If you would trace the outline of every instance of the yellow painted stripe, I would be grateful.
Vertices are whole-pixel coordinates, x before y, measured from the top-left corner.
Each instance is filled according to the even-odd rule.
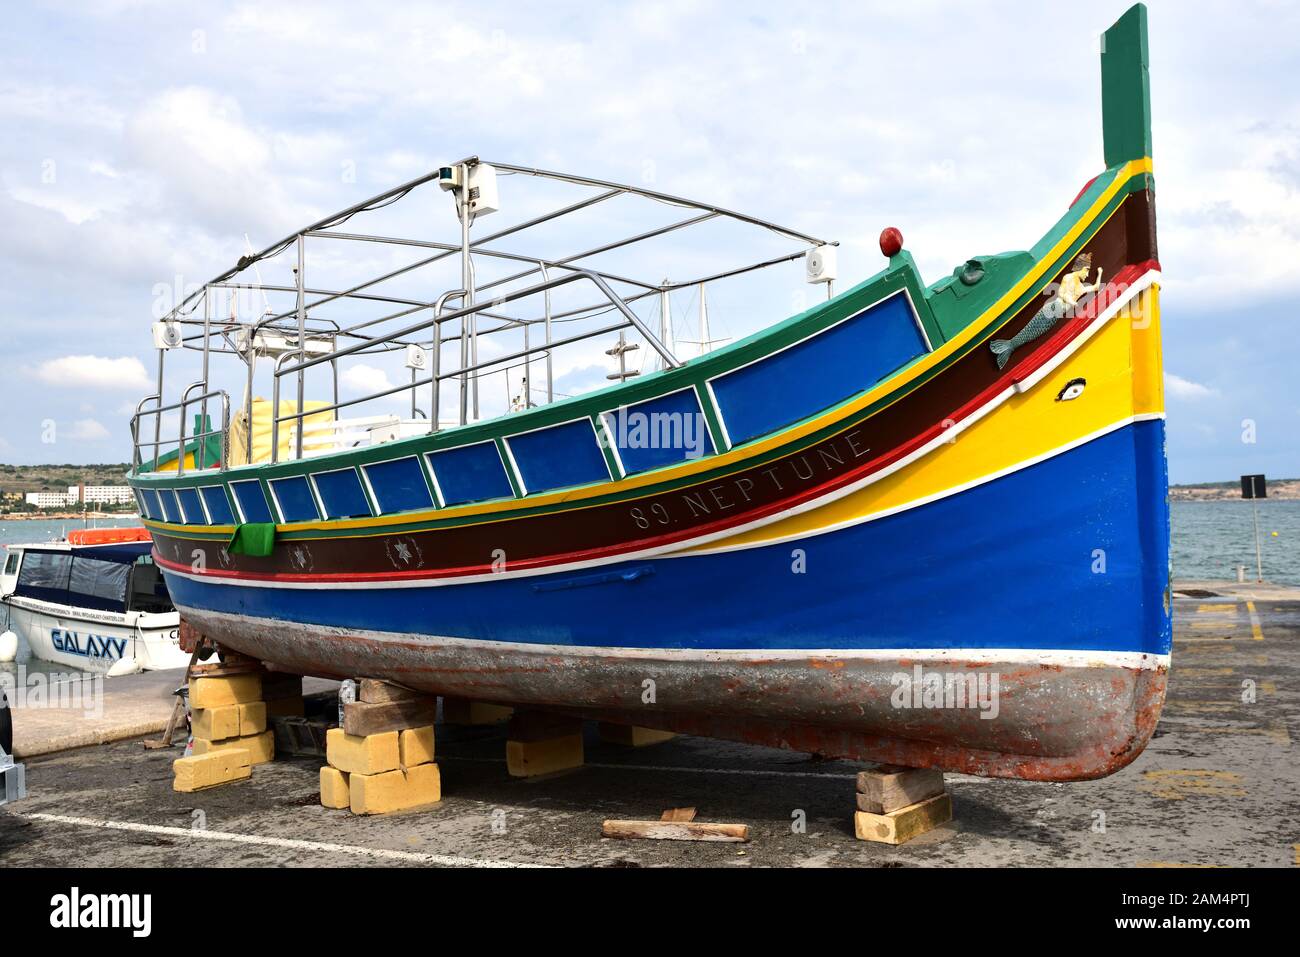
[[[1246,606],[1250,619],[1253,640],[1263,640],[1263,635],[1260,620],[1253,601],[1247,601]]]
[[[1149,367],[1136,368],[1131,361],[1131,324],[1116,315],[1075,353],[1029,392],[1014,396],[953,439],[902,469],[836,501],[765,526],[686,550],[690,552],[742,545],[753,545],[776,539],[806,535],[831,526],[857,520],[961,487],[1051,452],[1138,414],[1159,412],[1148,389],[1135,387],[1135,376],[1149,374]],[[1056,401],[1059,393],[1071,379],[1082,377],[1088,382],[1082,397],[1069,401]],[[1144,316],[1154,310],[1159,292],[1154,286],[1138,295],[1137,311]]]
[[[1128,162],[1087,211],[1028,273],[974,321],[928,356],[848,403],[773,436],[719,454],[625,479],[503,502],[481,503],[419,513],[277,526],[277,531],[332,531],[375,529],[379,532],[389,526],[432,520],[447,520],[499,514],[506,520],[512,511],[548,505],[589,500],[615,491],[634,490],[738,463],[808,435],[869,406],[940,364],[971,341],[987,322],[1006,311],[1022,295],[1043,282],[1049,269],[1084,232],[1093,227],[1095,218],[1133,177],[1153,172],[1150,157]],[[234,526],[196,527],[163,522],[145,521],[148,528],[181,534],[198,531],[232,534]],[[247,476],[227,472],[226,479],[258,478],[258,468],[249,468]]]

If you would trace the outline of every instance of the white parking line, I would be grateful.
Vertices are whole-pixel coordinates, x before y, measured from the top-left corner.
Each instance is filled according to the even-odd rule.
[[[32,812],[16,815],[30,820],[79,826],[251,845],[270,846],[317,852],[340,853],[376,859],[420,863],[451,867],[497,868],[532,868],[549,866],[485,859],[475,859],[427,853],[368,847],[217,831],[66,816]]]

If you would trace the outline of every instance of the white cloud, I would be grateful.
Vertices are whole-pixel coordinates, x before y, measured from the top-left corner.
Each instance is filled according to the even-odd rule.
[[[105,426],[95,419],[81,419],[74,422],[71,429],[64,434],[64,438],[81,441],[102,441],[112,437],[111,433]]]
[[[134,357],[109,358],[90,355],[70,355],[43,362],[36,371],[37,378],[46,383],[63,387],[146,390],[151,384],[142,362]]]
[[[1220,394],[1218,390],[1165,371],[1164,376],[1165,390],[1169,396],[1180,399],[1194,400],[1215,397]]]
[[[371,394],[394,387],[383,369],[363,364],[358,364],[348,368],[341,373],[340,378],[341,384],[351,391],[360,394]]]

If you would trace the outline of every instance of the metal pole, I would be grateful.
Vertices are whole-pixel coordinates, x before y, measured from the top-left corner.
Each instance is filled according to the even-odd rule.
[[[469,240],[470,220],[468,179],[470,168],[469,164],[461,164],[461,183],[456,193],[460,216],[461,240],[462,288],[466,291],[466,297],[462,302],[463,306],[473,305],[473,283]],[[468,368],[471,363],[471,354],[476,351],[476,314],[469,314],[462,319],[461,362],[462,373],[460,403],[460,424],[464,425],[468,420],[470,408],[469,394],[470,388]],[[473,414],[478,417],[477,374],[474,387]]]
[[[1257,499],[1252,501],[1254,525],[1255,544],[1257,561],[1257,582],[1263,583],[1262,570],[1262,555],[1259,531]]]
[[[164,362],[166,349],[158,349],[157,383],[157,393],[159,397],[159,407],[162,403],[164,380]],[[154,454],[152,471],[156,472],[158,468],[159,445],[161,433],[161,410],[155,414],[155,427]]]
[[[545,364],[547,383],[547,404],[554,402],[553,379],[553,369],[551,345],[552,329],[552,316],[550,291],[548,287],[544,292],[544,334],[546,350]],[[540,267],[544,283],[549,281],[549,275],[548,268],[544,265]]]
[[[297,260],[298,264],[296,273],[297,295],[297,310],[299,345],[299,363],[305,361],[306,314],[305,309],[305,237],[300,234],[297,239]],[[297,410],[296,458],[300,460],[303,456],[304,426],[303,408],[305,396],[305,369],[299,368],[297,378]],[[279,413],[277,409],[272,413],[278,417]]]
[[[660,293],[660,339],[667,347],[670,341],[671,329],[671,314],[670,295],[667,287],[669,280],[665,276],[664,285]],[[662,370],[666,367],[661,356],[657,360],[658,369]]]
[[[207,422],[207,399],[209,372],[210,345],[211,309],[211,289],[205,286],[204,301],[204,340],[202,362],[202,376],[204,396],[202,401],[200,414],[201,426],[196,432],[205,432],[210,431]],[[200,439],[200,445],[196,452],[197,466],[198,470],[203,470],[206,466],[207,435]]]

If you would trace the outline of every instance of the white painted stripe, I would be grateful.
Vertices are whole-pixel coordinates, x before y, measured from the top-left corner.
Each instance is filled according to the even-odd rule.
[[[296,850],[345,854],[374,859],[411,862],[450,867],[501,868],[541,868],[549,865],[521,863],[487,859],[477,859],[427,853],[254,835],[170,826],[156,825],[30,812],[16,815],[30,820],[84,827],[163,835],[175,837],[250,845],[270,846]]]
[[[1138,421],[1164,419],[1164,413],[1149,413],[1126,417],[1090,435],[971,482],[889,510],[858,518],[824,529],[811,530],[791,537],[683,554],[684,550],[744,533],[829,504],[892,475],[942,445],[952,442],[957,436],[1019,392],[1012,384],[983,406],[912,453],[858,481],[826,495],[769,516],[685,541],[600,558],[521,569],[512,569],[469,576],[371,581],[274,581],[225,577],[210,571],[202,576],[167,567],[167,573],[207,584],[314,590],[383,589],[442,587],[489,581],[578,571],[616,563],[658,557],[689,558],[718,551],[760,547],[816,535],[873,520],[965,491],[1038,463]],[[1104,325],[1152,282],[1139,279],[1053,359],[1058,364],[1079,348],[1091,334]]]
[[[280,619],[267,619],[187,608],[181,610],[195,620],[210,618],[238,622],[255,628],[310,632],[314,635],[333,635],[346,640],[363,639],[374,642],[431,644],[499,654],[511,653],[551,658],[621,658],[684,663],[721,663],[741,661],[749,665],[787,661],[850,662],[907,662],[939,666],[956,663],[1034,665],[1075,668],[1118,668],[1145,670],[1168,669],[1171,656],[1129,651],[1050,650],[1006,648],[968,648],[818,649],[702,649],[581,646],[474,639],[449,636],[399,633],[302,623]]]

